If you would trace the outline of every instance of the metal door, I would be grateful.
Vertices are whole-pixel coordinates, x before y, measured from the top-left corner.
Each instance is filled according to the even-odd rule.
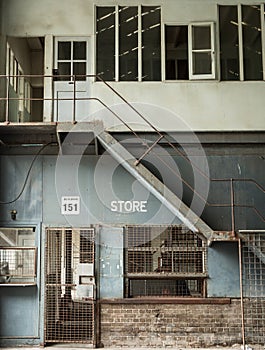
[[[67,121],[83,121],[87,119],[89,114],[89,102],[87,99],[89,96],[89,79],[88,75],[91,71],[90,54],[90,37],[73,38],[65,37],[55,39],[54,80],[54,121],[64,122]]]
[[[94,271],[95,250],[94,235],[94,229],[68,229],[61,228],[57,229],[49,228],[46,232],[45,297],[45,343],[52,343],[57,342],[68,343],[72,342],[81,343],[86,343],[95,345],[95,297],[96,293]]]
[[[243,323],[242,327],[243,335],[243,345],[248,344],[251,348],[254,343],[255,345],[255,349],[264,349],[265,339],[265,231],[255,231],[251,232],[250,230],[245,232],[242,229],[241,233],[243,238],[242,241],[242,272],[242,295],[243,299],[242,310],[242,319]]]

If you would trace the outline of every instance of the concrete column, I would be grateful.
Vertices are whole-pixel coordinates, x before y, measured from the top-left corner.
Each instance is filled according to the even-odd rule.
[[[1,34],[0,35],[0,75],[5,75],[6,73],[6,36]],[[2,100],[0,100],[0,122],[2,122],[6,120],[6,101]],[[6,89],[7,87],[6,78],[2,77],[0,79],[0,96],[2,97],[6,97]]]

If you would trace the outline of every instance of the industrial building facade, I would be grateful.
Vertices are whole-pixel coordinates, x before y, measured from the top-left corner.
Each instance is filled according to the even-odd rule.
[[[0,319],[0,346],[45,345],[57,343],[81,343],[97,347],[109,346],[178,347],[247,344],[259,349],[265,345],[265,238],[264,191],[265,123],[264,119],[265,71],[265,4],[259,1],[209,0],[114,1],[68,0],[62,1],[0,0]]]

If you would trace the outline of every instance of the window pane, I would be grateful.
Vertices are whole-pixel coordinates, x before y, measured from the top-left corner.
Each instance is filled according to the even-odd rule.
[[[253,6],[243,5],[242,8],[242,19],[243,41],[243,46],[244,68],[244,80],[263,80],[262,61],[261,31],[260,6]]]
[[[34,282],[36,274],[35,261],[36,263],[35,236],[35,231],[31,228],[0,228],[0,283],[30,283]]]
[[[76,77],[74,78],[77,80],[86,80],[86,63],[84,62],[76,63],[76,61],[73,65],[73,73]]]
[[[138,7],[120,7],[119,10],[119,80],[123,81],[134,80],[138,80]]]
[[[58,42],[58,60],[70,60],[71,58],[71,42]]]
[[[76,60],[86,60],[86,42],[74,42],[73,45],[73,59]]]
[[[96,48],[97,52],[96,63],[96,71],[103,79],[108,80],[115,80],[115,17],[115,7],[97,7],[97,39]]]
[[[238,38],[238,21],[237,6],[219,6],[219,16],[220,38],[220,52],[221,74],[221,80],[239,80],[239,52],[238,47],[239,43]]]
[[[192,48],[195,50],[206,49],[210,49],[211,47],[211,29],[209,25],[207,26],[193,26],[192,29]]]
[[[67,75],[64,77],[60,77],[57,79],[61,80],[66,81],[70,80],[71,70],[71,64],[69,63],[64,63],[60,62],[59,64],[58,62],[58,75]]]
[[[179,79],[188,80],[188,26],[165,26],[166,46],[166,79]]]
[[[157,81],[161,80],[161,38],[160,11],[160,7],[156,7],[144,6],[142,9],[142,80],[147,81]]]
[[[193,53],[193,74],[211,74],[212,72],[212,66],[211,53],[200,53],[197,52]]]

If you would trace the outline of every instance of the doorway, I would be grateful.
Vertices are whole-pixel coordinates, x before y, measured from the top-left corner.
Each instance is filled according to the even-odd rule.
[[[91,344],[94,345],[95,341],[95,309],[96,289],[94,273],[95,248],[94,235],[94,229],[50,228],[46,230],[45,289],[45,343],[70,343],[70,342]]]
[[[87,75],[91,72],[90,51],[91,53],[90,45],[91,45],[89,37],[71,38],[66,37],[62,38],[55,38],[55,50],[54,69],[53,74],[55,75],[54,84],[54,120],[59,122],[84,121],[89,117],[89,82],[92,78]]]

